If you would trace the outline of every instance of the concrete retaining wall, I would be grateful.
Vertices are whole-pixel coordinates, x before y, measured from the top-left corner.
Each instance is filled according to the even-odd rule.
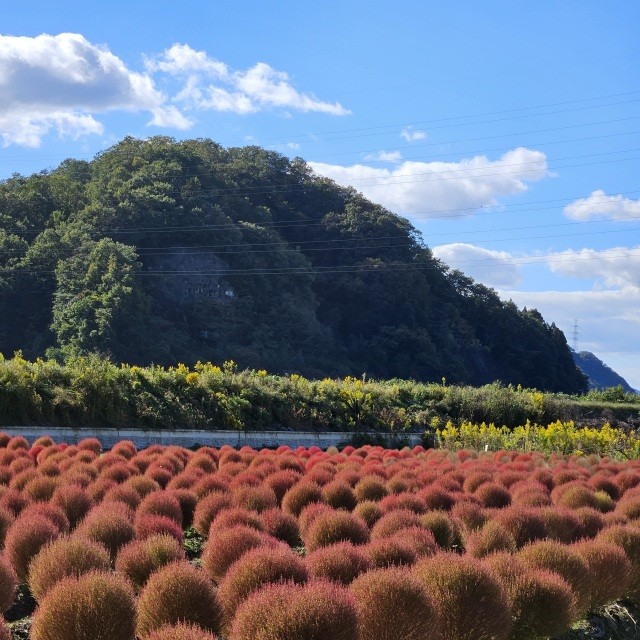
[[[86,437],[97,437],[106,449],[121,440],[132,440],[139,449],[154,444],[190,447],[199,445],[219,447],[226,444],[239,448],[246,445],[257,449],[265,447],[276,447],[280,445],[311,447],[317,446],[323,449],[340,444],[344,444],[352,434],[340,432],[296,432],[278,431],[244,432],[196,430],[147,431],[134,429],[85,428],[81,429],[52,427],[28,426],[30,427],[0,427],[0,430],[12,435],[21,435],[31,442],[41,435],[49,435],[57,442],[76,443]],[[422,444],[421,434],[407,434],[402,436],[402,441],[411,445]]]

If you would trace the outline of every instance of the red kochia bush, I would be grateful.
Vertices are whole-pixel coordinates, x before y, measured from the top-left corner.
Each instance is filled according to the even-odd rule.
[[[459,543],[459,533],[454,522],[446,513],[439,511],[432,511],[424,514],[420,518],[422,526],[430,530],[433,534],[438,545],[447,550],[452,548]]]
[[[274,508],[263,512],[260,516],[260,518],[264,532],[286,543],[290,546],[298,546],[300,539],[300,535],[298,523],[293,515],[282,512],[280,509]]]
[[[217,532],[215,536],[211,536],[205,543],[202,555],[203,566],[213,581],[219,582],[223,578],[229,567],[248,551],[258,547],[267,545],[269,539],[263,534],[252,528],[241,525],[237,525],[223,531]]]
[[[636,601],[640,599],[640,529],[630,525],[615,525],[604,529],[598,535],[595,540],[600,541],[608,542],[618,546],[624,551],[631,564],[632,570],[632,576],[631,583],[626,591],[625,595]]]
[[[348,542],[343,542],[321,548],[306,556],[305,561],[311,576],[336,582],[346,585],[350,583],[359,575],[371,569],[373,565],[363,549]]]
[[[91,506],[91,500],[85,490],[79,486],[72,484],[70,485],[64,485],[57,488],[52,498],[52,503],[62,508],[69,521],[70,528],[74,529],[81,520],[85,517]]]
[[[0,614],[4,613],[10,608],[14,601],[18,582],[18,578],[9,559],[3,553],[0,557]]]
[[[519,551],[518,556],[529,567],[551,571],[555,572],[565,579],[575,594],[578,612],[582,614],[588,610],[591,599],[591,576],[587,564],[578,553],[568,546],[552,540],[545,540],[536,542],[526,546]]]
[[[176,539],[168,535],[154,535],[143,540],[133,540],[122,547],[118,553],[115,564],[116,571],[127,577],[133,584],[136,591],[140,591],[147,581],[150,575],[165,565],[185,559],[185,552]]]
[[[178,500],[171,492],[165,491],[158,491],[147,494],[140,503],[136,511],[136,515],[141,515],[146,514],[164,516],[170,518],[181,527],[182,525],[182,509]]]
[[[293,551],[283,546],[272,548],[258,548],[248,551],[229,568],[219,585],[218,597],[223,609],[226,624],[230,623],[238,606],[253,592],[266,584],[289,581],[301,584],[307,581],[308,571],[302,559]]]
[[[336,509],[343,509],[351,511],[356,507],[357,500],[351,487],[345,482],[338,480],[334,480],[326,484],[322,489],[322,495],[325,502],[330,506]]]
[[[353,513],[362,517],[370,528],[373,526],[382,515],[382,511],[378,503],[371,501],[363,501],[358,503],[353,512]]]
[[[278,504],[281,504],[283,498],[286,492],[297,483],[301,476],[298,472],[291,470],[283,470],[274,473],[265,479],[265,484],[273,490],[276,496]]]
[[[310,551],[339,542],[348,541],[354,544],[365,544],[369,539],[369,530],[364,520],[359,516],[340,510],[331,510],[318,516],[303,535],[303,539],[306,549]]]
[[[418,554],[413,545],[399,538],[393,537],[373,541],[367,545],[364,549],[369,559],[376,568],[385,568],[393,566],[404,566],[411,565],[416,561]]]
[[[436,608],[423,583],[407,570],[398,568],[372,570],[360,576],[351,584],[349,591],[355,597],[360,637],[367,640],[439,640],[440,636]]]
[[[369,501],[377,501],[381,500],[389,494],[384,482],[379,477],[373,476],[365,476],[354,486],[354,496],[358,502]]]
[[[26,582],[29,564],[45,544],[55,539],[59,534],[59,529],[48,519],[40,515],[30,515],[18,518],[11,526],[8,531],[5,543],[5,553],[15,570],[20,582]]]
[[[164,566],[150,576],[138,599],[138,608],[137,629],[138,635],[144,638],[152,631],[164,626],[183,622],[196,624],[205,630],[217,633],[220,628],[221,614],[214,586],[205,573],[187,562],[176,562]]]
[[[210,525],[213,520],[220,511],[231,506],[231,501],[228,495],[220,493],[211,493],[200,499],[196,506],[193,518],[193,525],[197,532],[204,536],[208,536]]]
[[[230,640],[358,640],[357,618],[354,599],[344,588],[329,582],[317,581],[304,585],[288,584],[267,586],[251,595],[239,608],[229,635]]]
[[[558,635],[569,629],[572,623],[577,617],[576,602],[574,594],[567,582],[556,573],[550,571],[526,569],[512,572],[510,576],[502,578],[511,603],[513,626],[510,637],[519,640],[536,640]]]
[[[299,516],[304,507],[311,503],[318,502],[323,502],[323,498],[321,489],[317,484],[307,481],[301,481],[286,492],[282,500],[282,509],[286,512],[290,513],[295,516]]]
[[[495,515],[494,520],[499,523],[515,538],[517,546],[520,547],[526,544],[546,537],[546,530],[543,518],[536,510],[523,507],[511,507],[500,511]]]
[[[586,563],[589,570],[591,579],[590,599],[590,610],[622,598],[627,591],[631,582],[632,566],[623,549],[613,544],[598,540],[587,540],[578,543],[572,547],[582,558]]]
[[[479,558],[483,557],[498,551],[505,551],[516,552],[516,542],[514,538],[499,522],[489,521],[482,529],[469,533],[464,541],[464,546],[467,553],[472,556]]]
[[[117,503],[108,504],[99,505],[89,512],[85,518],[77,527],[74,535],[91,539],[104,545],[110,553],[112,560],[116,557],[118,549],[135,537],[135,531],[132,522],[132,515],[124,506]]]
[[[169,535],[175,538],[181,544],[183,543],[184,535],[182,528],[172,519],[166,516],[149,514],[143,514],[136,516],[134,523],[136,539],[144,539],[156,535]]]
[[[94,572],[82,575],[78,578],[70,577],[63,579],[51,590],[40,604],[34,616],[30,634],[31,640],[102,640],[108,638],[123,640],[135,640],[135,605],[133,592],[125,579],[115,574]]]
[[[481,638],[496,640],[507,640],[512,625],[510,604],[506,593],[501,583],[495,574],[475,559],[450,553],[442,553],[432,557],[420,560],[412,570],[425,586],[435,605],[438,614],[439,628],[442,633],[442,640],[477,640]]]
[[[479,486],[474,495],[479,499],[483,506],[489,508],[502,508],[508,506],[511,501],[511,496],[508,490],[496,483],[491,482],[487,482]]]
[[[217,640],[217,636],[204,630],[200,626],[181,623],[176,625],[170,625],[162,627],[161,629],[155,630],[146,636],[144,640]]]
[[[240,525],[251,527],[259,531],[262,531],[262,523],[260,517],[256,512],[238,507],[231,507],[220,511],[213,520],[209,528],[209,536],[216,534],[218,532],[223,531],[233,526]]]
[[[390,537],[399,531],[411,527],[417,526],[422,527],[421,517],[412,511],[406,510],[394,510],[387,513],[380,518],[371,529],[371,539],[373,540]]]
[[[234,490],[232,496],[232,503],[236,506],[260,513],[268,509],[277,507],[277,500],[275,492],[269,486],[246,486],[240,487]]]
[[[44,546],[29,564],[28,582],[30,590],[36,600],[40,602],[49,590],[62,579],[71,576],[77,577],[83,574],[93,571],[110,571],[110,556],[107,550],[100,544],[86,539],[61,537]]]

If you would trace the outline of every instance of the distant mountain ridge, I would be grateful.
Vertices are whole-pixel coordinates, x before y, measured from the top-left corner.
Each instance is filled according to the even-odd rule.
[[[587,351],[576,352],[572,350],[572,354],[575,362],[582,372],[588,376],[588,382],[590,389],[602,390],[610,387],[621,386],[625,392],[631,393],[636,392],[627,382],[624,378],[617,373],[592,353]]]

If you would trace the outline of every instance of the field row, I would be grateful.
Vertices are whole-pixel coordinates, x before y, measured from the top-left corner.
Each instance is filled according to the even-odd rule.
[[[640,603],[640,461],[619,462],[605,457],[530,453],[427,450],[421,447],[391,451],[380,447],[264,450],[202,447],[196,451],[155,445],[139,451],[124,440],[105,452],[93,437],[67,447],[43,436],[33,443],[0,433],[0,609],[18,637],[36,640],[135,640],[327,640],[535,640],[558,635],[591,612],[622,597]],[[0,628],[0,640],[13,637],[7,624]]]

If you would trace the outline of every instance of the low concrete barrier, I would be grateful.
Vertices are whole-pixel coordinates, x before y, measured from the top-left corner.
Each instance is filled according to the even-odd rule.
[[[85,428],[70,428],[37,426],[13,427],[0,427],[0,430],[12,435],[21,435],[31,442],[41,435],[49,435],[57,442],[76,443],[84,438],[97,437],[104,447],[110,447],[120,440],[131,440],[139,449],[154,444],[194,447],[198,445],[219,447],[226,444],[238,448],[246,445],[256,449],[286,445],[293,447],[304,447],[317,446],[323,449],[347,442],[354,434],[342,432],[309,432],[275,431],[245,432],[198,430],[194,429],[176,430],[150,430],[99,428],[95,429]],[[421,444],[422,438],[420,434],[411,433],[399,435],[402,442],[411,445]],[[370,434],[374,437],[381,434]]]

